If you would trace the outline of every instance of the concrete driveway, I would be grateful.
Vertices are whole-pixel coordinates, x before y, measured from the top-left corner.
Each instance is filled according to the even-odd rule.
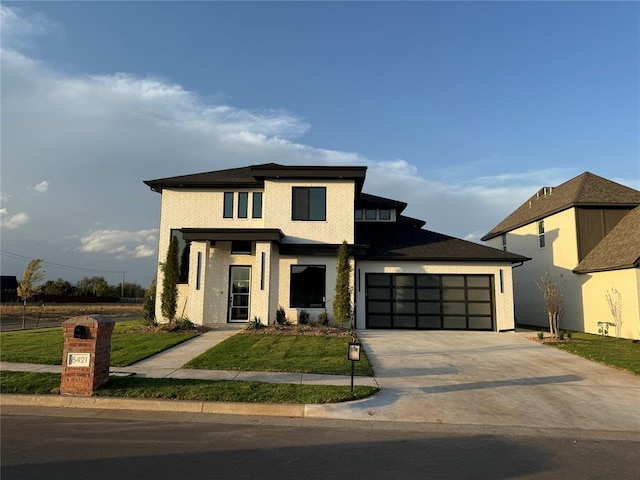
[[[382,392],[373,398],[344,404],[306,406],[305,417],[319,417],[357,420],[506,426],[640,432],[640,377],[613,369],[529,340],[535,333],[454,332],[450,331],[360,331],[359,335],[372,363]]]

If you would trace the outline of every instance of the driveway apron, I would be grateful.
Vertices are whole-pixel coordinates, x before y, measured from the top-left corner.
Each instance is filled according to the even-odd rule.
[[[371,330],[357,332],[374,367],[376,378],[382,390],[377,396],[357,402],[329,405],[307,405],[305,415],[340,419],[531,427],[619,431],[640,431],[640,377],[601,365],[531,340],[535,333],[509,333],[434,331],[394,331]]]

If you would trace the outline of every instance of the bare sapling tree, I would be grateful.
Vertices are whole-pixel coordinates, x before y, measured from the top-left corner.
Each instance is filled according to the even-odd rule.
[[[622,334],[622,297],[620,293],[616,288],[612,288],[611,291],[606,291],[605,297],[609,307],[613,320],[613,325],[616,329],[616,333],[618,338],[620,338]]]
[[[338,250],[336,269],[337,277],[336,276],[335,294],[333,304],[333,312],[335,321],[338,325],[342,326],[350,319],[352,314],[350,281],[351,265],[349,259],[349,254],[346,241],[343,241]]]
[[[18,286],[17,292],[19,296],[23,301],[23,312],[22,329],[25,329],[26,319],[27,302],[36,295],[39,289],[38,283],[44,278],[45,272],[41,270],[43,259],[32,259],[29,263]]]
[[[537,284],[542,293],[543,297],[544,307],[547,313],[549,322],[549,329],[550,333],[553,338],[558,338],[559,330],[559,320],[564,310],[564,287],[566,283],[561,273],[558,280],[553,279],[548,269]]]

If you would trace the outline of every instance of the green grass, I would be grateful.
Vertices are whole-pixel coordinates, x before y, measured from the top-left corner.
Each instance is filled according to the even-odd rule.
[[[182,331],[166,332],[137,332],[133,331],[142,325],[142,321],[116,323],[112,337],[111,366],[121,367],[129,365],[160,352],[195,336],[195,333]],[[48,329],[4,332],[0,334],[0,360],[8,362],[56,365],[61,365],[64,341],[61,328],[46,328]]]
[[[186,368],[221,370],[262,371],[293,372],[322,374],[351,375],[351,362],[347,360],[348,337],[254,334],[246,333],[231,337],[186,364]],[[365,353],[361,350],[361,360],[355,363],[355,375],[372,376],[373,372]]]
[[[374,387],[356,386],[352,395],[348,386],[334,386],[287,384],[277,384],[257,382],[231,381],[214,381],[183,379],[167,379],[128,377],[110,377],[109,382],[94,393],[96,396],[111,397],[208,401],[311,404],[343,402],[367,397],[376,393],[378,389]],[[60,374],[33,372],[12,372],[2,371],[0,375],[0,392],[4,394],[50,394],[60,386]]]
[[[640,343],[635,343],[631,340],[574,332],[570,341],[566,342],[552,342],[547,344],[559,349],[578,355],[584,358],[636,374],[640,376]]]

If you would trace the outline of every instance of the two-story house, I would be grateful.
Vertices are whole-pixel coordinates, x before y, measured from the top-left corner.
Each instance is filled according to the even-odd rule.
[[[257,317],[264,323],[274,323],[277,309],[283,306],[289,319],[296,321],[301,310],[306,310],[314,321],[321,312],[326,312],[331,320],[336,277],[337,250],[344,240],[349,245],[352,270],[351,284],[356,328],[456,329],[506,331],[514,329],[512,278],[512,264],[528,260],[522,256],[422,229],[426,222],[401,215],[406,203],[362,193],[367,167],[323,167],[264,164],[253,166],[145,181],[152,190],[162,195],[160,221],[158,259],[163,263],[172,236],[179,240],[181,281],[179,292],[178,317],[187,317],[196,324],[210,325],[231,322],[246,322]],[[164,280],[160,267],[157,274],[159,290]],[[161,312],[159,298],[155,312]]]
[[[603,333],[628,338],[640,339],[640,207],[640,192],[634,189],[586,172],[556,187],[545,187],[541,189],[482,238],[489,245],[530,257],[531,261],[514,270],[515,310],[518,323],[544,326],[548,323],[538,285],[547,270],[559,285],[564,285],[565,310],[560,321],[560,328],[591,333]]]

